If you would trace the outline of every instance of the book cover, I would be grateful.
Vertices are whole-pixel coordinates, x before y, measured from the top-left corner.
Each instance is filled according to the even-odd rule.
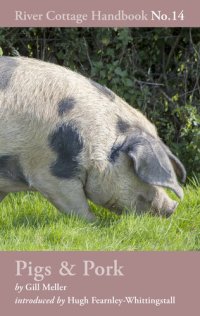
[[[51,315],[99,315],[112,313],[116,315],[198,315],[200,247],[200,112],[199,103],[200,31],[199,6],[196,0],[179,2],[141,1],[107,2],[95,3],[89,0],[68,2],[60,0],[45,2],[36,1],[28,3],[22,0],[8,1],[1,6],[0,19],[0,212],[0,303],[2,312],[7,315],[32,315],[44,313]]]

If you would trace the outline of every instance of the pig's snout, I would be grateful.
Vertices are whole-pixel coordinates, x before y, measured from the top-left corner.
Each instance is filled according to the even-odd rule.
[[[161,211],[161,215],[166,217],[167,218],[171,216],[177,207],[178,206],[178,202],[172,200],[171,204],[167,206],[169,207],[165,208],[167,207],[163,207],[163,209]]]
[[[167,218],[171,216],[176,209],[179,203],[176,201],[171,199],[163,190],[159,189],[157,192],[156,197],[153,201],[152,205],[152,209],[154,214],[160,215]]]

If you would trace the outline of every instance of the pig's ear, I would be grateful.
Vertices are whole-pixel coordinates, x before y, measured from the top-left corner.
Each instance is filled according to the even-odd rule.
[[[160,140],[155,138],[148,134],[143,132],[135,133],[135,135],[128,136],[126,140],[121,149],[122,151],[127,153],[133,162],[135,171],[138,177],[143,181],[151,185],[166,187],[173,190],[179,198],[183,199],[183,192],[182,188],[178,184],[175,172],[169,156]]]
[[[183,165],[176,156],[174,156],[168,147],[163,143],[162,144],[162,145],[164,148],[168,156],[169,157],[174,169],[177,176],[183,184],[185,182],[186,178],[186,171]]]

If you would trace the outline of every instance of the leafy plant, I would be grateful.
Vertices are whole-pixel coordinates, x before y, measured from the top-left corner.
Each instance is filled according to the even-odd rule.
[[[0,55],[20,55],[37,58],[66,66],[87,76],[110,88],[127,101],[131,105],[141,110],[157,127],[160,135],[163,139],[184,162],[189,175],[193,174],[200,175],[200,120],[199,116],[200,108],[200,29],[178,28],[58,28],[1,28],[0,33]]]

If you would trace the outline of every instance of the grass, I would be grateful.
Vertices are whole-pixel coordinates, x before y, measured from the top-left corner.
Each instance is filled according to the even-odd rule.
[[[16,250],[20,251],[43,250],[101,250],[105,251],[120,250],[168,251],[189,250],[200,250],[200,186],[197,180],[193,180],[186,186],[184,199],[180,204],[175,213],[168,219],[156,217],[147,214],[142,216],[130,215],[125,215],[118,217],[103,209],[91,204],[92,209],[98,216],[98,221],[94,223],[88,223],[81,219],[74,216],[69,216],[58,212],[50,203],[37,193],[25,193],[11,194],[0,204],[0,250]]]

